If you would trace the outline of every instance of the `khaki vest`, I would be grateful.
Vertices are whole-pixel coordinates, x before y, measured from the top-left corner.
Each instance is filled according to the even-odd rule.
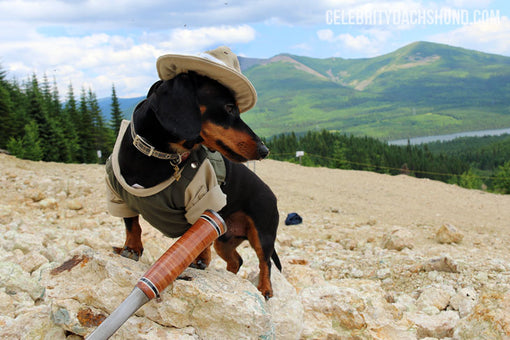
[[[123,121],[113,152],[106,164],[107,202],[108,211],[114,216],[121,217],[132,217],[140,215],[149,223],[168,237],[181,237],[206,209],[218,211],[226,205],[226,197],[223,193],[218,182],[223,183],[226,173],[224,161],[219,153],[208,151],[205,147],[201,147],[191,152],[180,171],[180,179],[176,181],[174,176],[151,188],[136,188],[127,184],[121,174],[118,162],[118,153],[123,135],[129,125],[129,121]]]

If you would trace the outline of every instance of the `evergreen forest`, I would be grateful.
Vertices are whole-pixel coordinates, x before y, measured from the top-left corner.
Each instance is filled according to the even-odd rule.
[[[10,81],[6,80],[6,72],[0,69],[0,148],[20,158],[36,160],[71,163],[103,163],[111,152],[118,129],[123,116],[117,98],[114,85],[112,83],[112,99],[110,121],[105,121],[95,93],[88,89],[83,88],[77,101],[72,84],[70,84],[63,103],[60,98],[55,78],[51,83],[45,75],[41,82],[35,74],[21,83],[15,80]]]

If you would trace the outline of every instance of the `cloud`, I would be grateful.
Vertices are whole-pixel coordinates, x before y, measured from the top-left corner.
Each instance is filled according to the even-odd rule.
[[[508,55],[510,54],[510,41],[508,38],[510,35],[510,18],[503,16],[498,19],[474,22],[449,32],[433,35],[428,38],[428,40],[435,42],[464,47],[472,49],[485,51],[493,53]]]
[[[326,10],[381,11],[388,10],[402,12],[460,6],[471,8],[477,4],[488,5],[491,0],[438,0],[431,2],[416,0],[319,0],[309,1],[279,0],[215,1],[141,0],[22,0],[12,1],[0,0],[0,65],[8,74],[22,80],[34,72],[40,76],[45,72],[51,80],[53,75],[64,88],[59,89],[62,95],[66,93],[68,84],[91,86],[99,97],[111,95],[111,83],[115,83],[119,96],[143,95],[156,78],[155,61],[158,56],[167,53],[197,53],[223,44],[231,46],[236,53],[250,56],[271,55],[292,50],[323,57],[338,55],[353,57],[369,57],[384,53],[403,44],[399,36],[418,37],[423,40],[426,33],[417,33],[412,25],[326,25]],[[502,28],[466,27],[433,37],[436,41],[509,54],[507,21],[506,17]]]
[[[446,4],[451,6],[455,8],[461,8],[465,9],[470,8],[485,8],[490,5],[493,1],[494,0],[446,0]]]
[[[168,41],[160,41],[160,47],[172,51],[177,51],[191,53],[195,53],[217,45],[224,44],[232,45],[239,43],[246,43],[255,39],[256,33],[254,29],[247,25],[241,25],[236,27],[230,26],[206,27],[195,29],[178,29],[172,30]]]
[[[42,76],[45,72],[50,78],[55,76],[60,86],[59,91],[61,95],[67,93],[68,84],[89,86],[101,97],[110,96],[112,83],[116,86],[117,92],[125,96],[137,96],[145,94],[146,90],[157,78],[155,63],[158,56],[168,53],[179,53],[194,54],[222,44],[232,46],[238,43],[245,43],[254,39],[256,33],[254,29],[247,25],[235,26],[205,27],[194,29],[175,29],[165,32],[144,34],[141,38],[100,33],[77,37],[48,37],[34,32],[27,41],[0,41],[1,59],[2,66],[14,77],[25,77],[33,73]]]
[[[325,29],[317,31],[317,36],[319,40],[335,45],[339,55],[347,55],[346,51],[355,51],[366,57],[374,56],[380,54],[387,42],[391,37],[391,32],[383,30],[373,29],[365,30],[364,34],[354,35],[347,33],[341,33],[337,35],[330,29]]]

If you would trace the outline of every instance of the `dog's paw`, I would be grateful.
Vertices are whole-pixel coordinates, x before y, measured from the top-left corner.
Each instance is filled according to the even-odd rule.
[[[113,252],[117,254],[132,260],[137,261],[139,260],[143,252],[143,248],[141,251],[137,251],[132,249],[125,246],[125,247],[122,248],[118,247],[111,247],[113,248]]]
[[[262,293],[262,294],[264,297],[266,301],[270,299],[272,296],[273,298],[273,293],[271,292],[264,292],[266,293]]]
[[[270,284],[269,285],[265,284],[267,285],[262,284],[264,285],[260,285],[257,287],[258,289],[264,297],[266,301],[273,297],[273,292],[272,288]]]
[[[197,269],[203,270],[207,268],[208,264],[203,261],[199,259],[191,263],[189,267]]]

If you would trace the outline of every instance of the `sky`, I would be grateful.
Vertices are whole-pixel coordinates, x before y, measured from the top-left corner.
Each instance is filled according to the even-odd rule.
[[[168,53],[195,54],[224,45],[229,46],[237,55],[256,58],[268,58],[281,53],[287,53],[318,58],[338,57],[345,58],[368,58],[388,53],[415,41],[431,41],[510,57],[510,0],[386,0],[380,1],[358,0],[192,0],[185,1],[164,0],[0,0],[0,69],[6,72],[7,78],[22,81],[36,74],[40,80],[45,74],[52,83],[55,78],[61,96],[65,97],[70,83],[76,93],[80,93],[81,88],[90,89],[100,98],[111,96],[113,84],[119,98],[141,97],[158,78],[155,66],[157,57]]]

